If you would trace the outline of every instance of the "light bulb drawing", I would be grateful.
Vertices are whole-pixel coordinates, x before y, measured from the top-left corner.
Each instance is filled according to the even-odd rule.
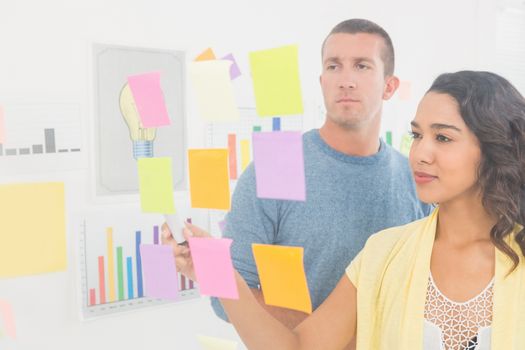
[[[133,157],[136,159],[153,157],[153,142],[156,136],[156,128],[144,128],[139,115],[132,92],[127,82],[121,90],[119,101],[121,114],[122,114],[123,118],[129,129],[129,134],[132,141],[133,151]]]

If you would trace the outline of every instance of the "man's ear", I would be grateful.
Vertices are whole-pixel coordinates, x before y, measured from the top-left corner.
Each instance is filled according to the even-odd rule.
[[[398,77],[394,76],[390,76],[386,78],[384,91],[383,94],[383,100],[389,100],[394,94],[398,88],[400,84],[400,81]]]

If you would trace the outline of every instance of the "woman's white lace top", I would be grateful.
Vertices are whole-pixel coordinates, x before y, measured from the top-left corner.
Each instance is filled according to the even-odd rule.
[[[473,298],[465,302],[455,302],[447,298],[437,287],[431,275],[430,277],[427,292],[424,316],[425,316],[424,337],[424,350],[490,350],[491,330],[493,299],[493,292],[494,280],[479,294]]]

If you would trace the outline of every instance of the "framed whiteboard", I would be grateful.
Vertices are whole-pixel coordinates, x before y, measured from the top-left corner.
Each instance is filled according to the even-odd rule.
[[[187,151],[185,113],[185,54],[180,51],[128,47],[102,44],[93,44],[94,84],[94,108],[95,118],[94,136],[95,148],[94,152],[96,185],[95,190],[97,196],[138,193],[138,175],[136,161],[133,156],[132,143],[128,127],[121,113],[119,104],[120,94],[130,75],[160,71],[162,89],[171,123],[171,125],[158,128],[153,143],[153,157],[172,157],[173,186],[175,191],[183,191],[187,189],[186,172],[186,155]]]

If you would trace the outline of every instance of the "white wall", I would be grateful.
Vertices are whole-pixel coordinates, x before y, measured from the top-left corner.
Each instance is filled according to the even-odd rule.
[[[397,52],[397,73],[402,80],[412,81],[413,97],[408,103],[395,98],[386,104],[383,130],[393,130],[396,135],[406,130],[416,108],[417,101],[439,73],[467,68],[476,69],[482,67],[492,44],[490,37],[481,35],[493,19],[490,10],[497,0],[444,0],[440,1],[404,0],[340,1],[336,0],[314,1],[295,0],[235,1],[86,0],[6,1],[0,2],[0,104],[49,102],[54,103],[68,102],[81,105],[86,142],[91,140],[92,112],[90,43],[97,42],[144,47],[185,50],[189,60],[210,45],[218,55],[234,52],[244,74],[248,74],[247,52],[254,50],[296,43],[300,48],[300,67],[305,107],[305,130],[322,123],[322,102],[318,80],[320,69],[320,45],[328,31],[339,21],[354,17],[368,18],[382,25],[391,35]],[[18,338],[13,345],[15,349],[198,349],[194,336],[198,333],[238,340],[232,327],[214,317],[206,299],[147,310],[85,323],[78,320],[75,254],[75,232],[68,230],[69,262],[67,272],[0,280],[0,297],[12,302],[16,315]],[[68,215],[101,202],[92,199],[89,164],[86,159],[86,169],[61,173],[31,174],[14,177],[3,176],[0,168],[0,182],[54,180],[66,182]],[[190,93],[188,99],[188,121],[189,147],[204,147],[204,125],[196,114]],[[254,106],[248,78],[235,81],[238,104],[243,107]],[[124,201],[137,201],[137,197],[129,196]],[[103,202],[120,202],[121,197]]]

